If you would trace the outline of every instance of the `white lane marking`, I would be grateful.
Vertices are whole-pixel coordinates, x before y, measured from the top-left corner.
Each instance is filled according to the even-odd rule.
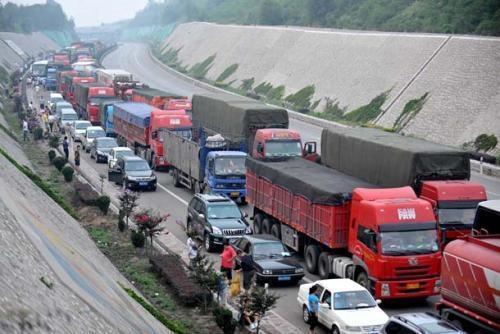
[[[313,281],[307,277],[305,276],[301,279],[307,283],[312,283]]]
[[[183,199],[179,196],[177,195],[173,192],[169,190],[165,187],[159,183],[156,185],[166,192],[175,198],[179,201],[186,206],[188,206],[188,202]]]

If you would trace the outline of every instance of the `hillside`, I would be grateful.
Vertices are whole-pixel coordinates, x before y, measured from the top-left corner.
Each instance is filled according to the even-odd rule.
[[[164,25],[176,22],[198,21],[252,25],[256,24],[269,25],[287,25],[347,29],[410,32],[424,32],[461,34],[500,35],[500,0],[444,0],[440,1],[430,0],[268,0],[172,0],[164,2],[151,2],[130,22],[130,26]]]

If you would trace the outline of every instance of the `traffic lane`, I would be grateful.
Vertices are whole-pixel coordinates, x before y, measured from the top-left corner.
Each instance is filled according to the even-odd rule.
[[[474,172],[471,175],[471,181],[477,182],[485,186],[488,200],[489,199],[500,199],[500,179],[496,178],[490,176],[484,175]]]

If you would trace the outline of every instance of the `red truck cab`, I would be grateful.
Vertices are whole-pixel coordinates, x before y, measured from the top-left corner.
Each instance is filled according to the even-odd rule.
[[[252,157],[262,160],[268,158],[298,156],[302,156],[301,138],[299,132],[288,129],[273,129],[260,129],[256,131],[254,140],[253,142]]]
[[[464,180],[452,180],[448,181],[422,181],[420,187],[420,197],[432,204],[439,226],[440,241],[444,244],[461,236],[468,235],[471,233],[477,206],[481,202],[487,199],[485,187],[480,184]]]
[[[109,87],[90,87],[88,93],[88,100],[86,110],[87,110],[88,120],[94,125],[100,124],[99,105],[96,99],[99,98],[114,98],[114,89]]]
[[[85,83],[94,83],[95,79],[92,77],[73,77],[71,87],[69,87],[69,89],[67,93],[67,99],[76,109],[76,102],[74,94],[74,88],[76,84]]]
[[[148,160],[153,168],[165,167],[169,167],[170,165],[166,157],[164,157],[163,144],[163,136],[159,135],[162,129],[167,129],[171,131],[186,132],[191,133],[192,125],[190,117],[186,114],[185,110],[164,110],[153,108],[150,120],[149,143],[151,155]]]
[[[357,282],[371,290],[372,294],[382,299],[415,298],[422,298],[440,293],[440,268],[441,254],[439,249],[435,218],[431,205],[427,202],[417,198],[415,193],[410,186],[400,188],[372,189],[355,188],[352,197],[351,212],[349,220],[349,235],[348,250],[353,256],[353,261],[355,265],[353,276]]]
[[[66,81],[66,77],[74,77],[78,75],[78,72],[73,70],[68,70],[70,71],[62,71],[58,73],[58,86],[57,88],[65,98],[68,93],[69,89],[69,86]]]
[[[168,110],[183,110],[190,111],[192,108],[192,104],[188,97],[182,97],[180,98],[176,98],[168,99],[163,106],[163,109]]]

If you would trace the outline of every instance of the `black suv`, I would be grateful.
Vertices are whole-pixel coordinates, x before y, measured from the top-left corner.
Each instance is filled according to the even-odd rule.
[[[155,191],[157,187],[157,178],[147,162],[142,158],[135,156],[120,156],[117,160],[116,164],[111,168],[108,168],[108,180],[117,184],[122,184],[124,189],[133,188],[146,188]]]
[[[224,239],[232,239],[241,237],[244,235],[253,233],[248,223],[245,219],[246,215],[241,212],[235,202],[228,198],[221,195],[196,194],[189,203],[187,211],[187,217],[186,228],[188,233],[192,233],[204,241],[205,249],[209,252],[214,251],[217,246],[222,246]]]
[[[437,315],[429,312],[425,313],[407,313],[395,315],[390,318],[381,331],[382,334],[467,334]]]

